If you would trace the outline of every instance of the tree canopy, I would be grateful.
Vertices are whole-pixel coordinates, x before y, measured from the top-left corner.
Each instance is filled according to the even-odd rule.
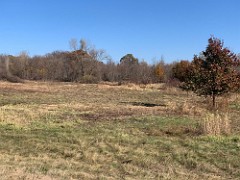
[[[195,56],[192,62],[186,72],[186,77],[184,78],[182,88],[189,89],[193,90],[196,94],[203,95],[211,96],[213,105],[215,108],[215,97],[230,92],[238,90],[240,87],[240,76],[237,70],[239,66],[239,59],[236,54],[230,51],[228,48],[224,47],[224,42],[214,37],[212,37],[208,40],[208,44],[206,50],[202,52],[201,56]]]

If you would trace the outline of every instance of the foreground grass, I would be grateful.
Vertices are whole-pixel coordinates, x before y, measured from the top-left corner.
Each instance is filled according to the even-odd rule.
[[[8,178],[46,178],[67,179],[71,178],[78,179],[94,179],[98,178],[103,179],[152,179],[170,179],[174,178],[183,179],[189,178],[194,179],[203,179],[240,178],[240,136],[224,137],[206,137],[196,136],[188,137],[192,134],[188,130],[196,128],[189,119],[170,118],[160,117],[150,117],[140,119],[131,119],[123,121],[119,121],[95,123],[72,123],[71,125],[49,124],[33,124],[27,127],[18,127],[14,125],[2,124],[0,128],[0,139],[1,143],[0,150],[1,154],[0,159],[1,176]],[[188,127],[175,135],[174,126]]]
[[[186,112],[180,115],[177,107],[173,112],[173,106],[168,101],[181,103],[186,101],[186,95],[165,92],[154,89],[149,90],[116,88],[111,89],[94,85],[54,84],[50,85],[44,84],[36,84],[18,85],[2,84],[1,92],[0,125],[0,173],[1,179],[130,179],[240,179],[240,137],[238,131],[227,137],[221,136],[217,137],[203,136],[199,133],[198,113],[191,113],[185,106],[179,109]],[[156,103],[157,107],[143,107],[144,103]]]

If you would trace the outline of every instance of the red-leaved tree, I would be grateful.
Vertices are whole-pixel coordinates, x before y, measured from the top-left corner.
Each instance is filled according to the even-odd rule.
[[[205,51],[202,52],[201,56],[195,56],[191,64],[187,70],[186,77],[182,86],[183,88],[192,90],[196,93],[200,95],[204,95],[211,96],[212,100],[213,107],[216,107],[216,97],[223,94],[230,92],[239,90],[240,86],[240,79],[239,72],[236,70],[239,66],[239,58],[232,52],[227,48],[224,47],[224,42],[214,37],[211,37],[208,41],[208,45]]]

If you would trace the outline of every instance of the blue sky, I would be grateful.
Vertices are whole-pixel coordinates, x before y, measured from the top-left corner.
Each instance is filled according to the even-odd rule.
[[[117,62],[123,56],[128,53],[132,53],[135,57],[151,62],[164,56],[165,62],[171,62],[177,60],[186,59],[191,60],[194,54],[197,54],[206,48],[208,38],[212,35],[224,40],[225,45],[236,53],[240,53],[240,0],[1,0],[0,3],[0,53],[17,55],[22,51],[28,51],[31,56],[36,55],[42,55],[57,50],[70,50],[69,43],[69,39],[76,38],[79,40],[83,38],[95,45],[98,48],[105,49],[110,56]]]

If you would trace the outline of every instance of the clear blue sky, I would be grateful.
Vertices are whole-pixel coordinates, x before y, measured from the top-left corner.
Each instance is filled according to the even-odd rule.
[[[37,55],[42,55],[57,50],[70,50],[69,44],[69,40],[73,38],[79,39],[83,38],[89,41],[97,47],[104,49],[117,63],[122,56],[130,52],[140,59],[144,59],[150,62],[154,59],[159,60],[162,55],[167,63],[176,60],[187,59],[191,60],[194,54],[197,54],[206,48],[208,37],[213,35],[224,40],[225,45],[236,53],[240,53],[240,0],[0,0],[0,53],[16,55],[24,50],[29,52],[30,56]]]

